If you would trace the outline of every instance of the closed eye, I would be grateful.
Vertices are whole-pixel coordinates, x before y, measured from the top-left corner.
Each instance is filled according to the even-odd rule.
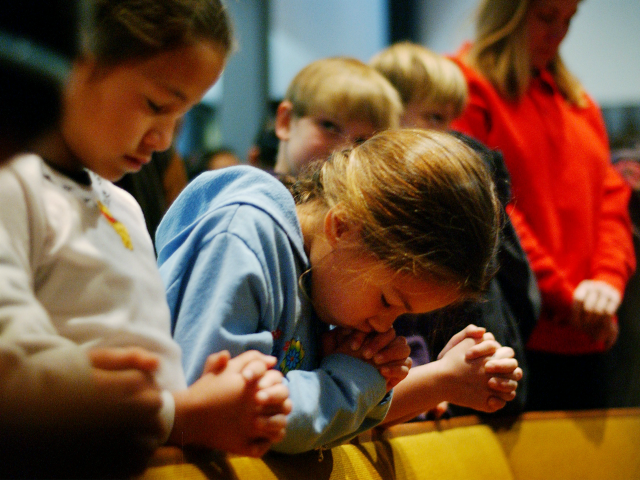
[[[381,295],[381,301],[382,305],[386,308],[389,308],[391,306],[389,302],[387,300],[385,296],[386,295]]]
[[[321,128],[331,133],[338,134],[340,133],[340,130],[337,124],[329,120],[321,120],[318,122]]]
[[[162,107],[157,104],[148,98],[146,99],[147,105],[152,112],[156,114],[160,113],[162,111]]]

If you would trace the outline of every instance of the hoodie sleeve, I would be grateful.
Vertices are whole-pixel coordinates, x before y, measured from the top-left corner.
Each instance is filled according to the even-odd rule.
[[[246,233],[240,234],[238,229],[226,228],[230,222],[250,230],[250,223],[260,223],[256,217],[251,222],[246,215],[233,221],[236,205],[207,219],[200,219],[198,226],[162,264],[160,269],[165,282],[175,324],[174,336],[183,349],[183,363],[188,383],[192,383],[199,378],[209,354],[225,349],[234,356],[251,349],[278,356],[274,349],[273,331],[285,323],[294,322],[283,307],[285,294],[279,289],[283,288],[283,255],[274,255],[266,244],[267,255],[249,246]],[[386,394],[385,380],[373,366],[351,357],[337,354],[328,356],[314,370],[293,370],[286,373],[285,381],[293,404],[285,439],[273,447],[277,452],[298,453],[344,441],[380,423],[388,411],[390,395]],[[290,241],[279,228],[260,229],[261,242],[275,245]],[[275,265],[263,263],[274,256],[279,257]],[[313,334],[309,341],[320,341]],[[312,319],[301,318],[302,323]]]
[[[294,408],[288,419],[285,439],[273,446],[272,450],[289,454],[295,454],[323,447],[330,448],[345,442],[383,422],[391,403],[391,393],[385,394],[385,381],[375,368],[360,360],[343,354],[334,354],[326,357],[318,369],[311,371],[294,370],[286,375],[286,382]]]
[[[267,286],[260,263],[254,254],[240,238],[231,233],[223,232],[204,239],[200,245],[187,248],[194,256],[182,259],[182,262],[169,261],[163,264],[160,270],[164,279],[174,279],[166,285],[174,327],[173,335],[183,350],[183,364],[188,384],[194,383],[201,376],[208,354],[228,349],[233,357],[252,348],[268,355],[272,355],[273,341],[271,332],[275,326],[261,322],[261,306],[269,302]],[[183,275],[176,275],[175,269],[182,271]]]

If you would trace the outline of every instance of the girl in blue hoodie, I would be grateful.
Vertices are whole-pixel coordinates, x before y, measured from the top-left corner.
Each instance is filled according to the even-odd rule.
[[[202,174],[186,188],[171,207],[157,230],[158,260],[171,311],[173,335],[183,349],[183,364],[188,382],[196,381],[210,352],[229,350],[233,356],[252,348],[278,358],[278,369],[283,373],[293,405],[284,439],[271,449],[292,454],[341,443],[384,421],[392,422],[429,409],[444,400],[493,412],[513,398],[521,372],[510,348],[500,346],[489,333],[472,325],[453,338],[436,362],[408,371],[406,343],[393,332],[392,323],[401,314],[431,311],[480,294],[491,275],[489,265],[496,248],[500,220],[495,190],[483,163],[468,147],[448,134],[416,130],[388,130],[351,149],[338,152],[287,188],[273,176],[251,167],[238,167]],[[404,376],[402,395],[391,404],[392,388]]]

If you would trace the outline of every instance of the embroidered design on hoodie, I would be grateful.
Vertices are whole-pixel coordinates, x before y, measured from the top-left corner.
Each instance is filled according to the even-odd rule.
[[[102,214],[112,226],[121,239],[126,249],[133,250],[133,245],[130,238],[129,234],[125,226],[120,222],[114,218],[108,208],[102,202],[98,200],[97,203],[99,209]]]
[[[290,371],[298,369],[300,366],[304,357],[305,353],[300,341],[293,339],[285,343],[283,350],[285,351],[284,357],[279,366],[281,372],[284,376]]]

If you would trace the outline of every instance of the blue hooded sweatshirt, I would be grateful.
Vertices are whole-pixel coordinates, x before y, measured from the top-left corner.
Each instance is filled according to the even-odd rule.
[[[285,187],[273,176],[254,167],[240,166],[203,173],[188,185],[172,205],[159,226],[156,235],[158,261],[171,312],[173,336],[183,349],[183,364],[188,384],[194,383],[200,377],[208,354],[227,349],[234,356],[252,348],[278,358],[277,368],[284,374],[294,408],[288,419],[286,437],[271,448],[284,453],[298,453],[342,443],[383,421],[389,406],[391,395],[386,393],[386,382],[376,369],[365,362],[343,354],[333,354],[320,359],[320,335],[330,328],[318,319],[308,297],[299,284],[300,275],[310,267],[293,198]]]

